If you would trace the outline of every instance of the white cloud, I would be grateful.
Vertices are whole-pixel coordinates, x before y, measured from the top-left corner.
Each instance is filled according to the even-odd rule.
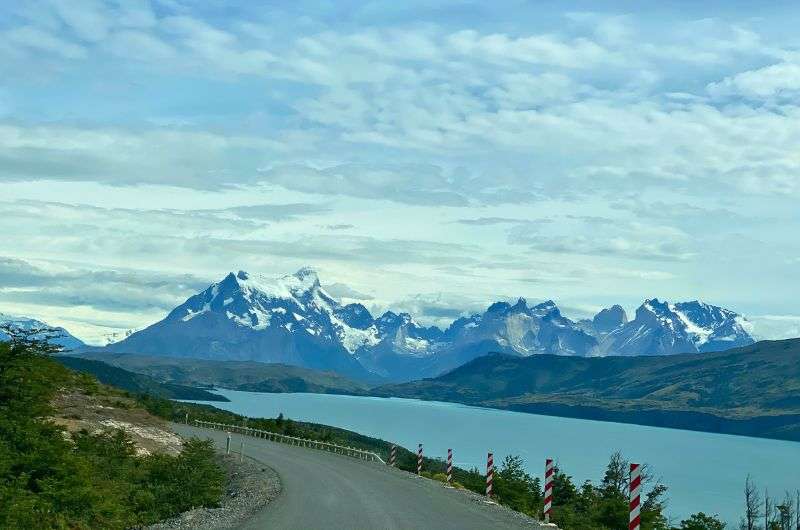
[[[715,96],[742,96],[753,99],[760,99],[778,97],[795,97],[800,91],[800,64],[796,63],[782,62],[757,69],[738,73],[727,77],[719,82],[708,84],[708,92]]]
[[[81,59],[87,57],[87,51],[83,46],[68,41],[58,37],[45,30],[31,26],[24,26],[11,29],[7,31],[0,33],[0,39],[4,40],[8,43],[35,51],[42,51],[52,53],[67,59]]]

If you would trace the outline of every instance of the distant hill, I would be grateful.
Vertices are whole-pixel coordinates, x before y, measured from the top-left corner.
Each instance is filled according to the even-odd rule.
[[[112,365],[99,361],[70,356],[55,356],[55,360],[74,371],[92,374],[102,383],[136,394],[146,394],[163,398],[211,401],[229,401],[226,398],[199,388],[170,383],[162,383],[146,375],[134,373]]]
[[[100,352],[84,352],[79,355],[88,359],[101,360],[106,363],[170,384],[197,386],[214,386],[239,390],[263,392],[300,392],[350,394],[365,394],[370,387],[366,384],[353,381],[333,372],[325,372],[281,364],[271,364],[247,361],[213,361],[209,360]]]
[[[440,377],[396,385],[385,385],[372,391],[376,395],[447,401],[539,413],[779,438],[800,440],[800,338],[780,341],[765,341],[719,353],[687,354],[670,356],[585,358],[544,355],[521,357],[498,354],[478,358]]]

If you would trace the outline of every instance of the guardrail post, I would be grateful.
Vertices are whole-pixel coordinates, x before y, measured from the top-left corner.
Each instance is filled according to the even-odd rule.
[[[632,462],[630,465],[629,490],[629,530],[640,530],[640,504],[641,482],[641,472],[640,465]]]
[[[452,449],[450,448],[448,449],[447,458],[447,465],[446,469],[447,479],[447,484],[451,486],[452,480]]]
[[[494,471],[493,462],[493,453],[489,451],[487,458],[486,486],[486,496],[491,498],[492,494],[493,478]]]
[[[553,459],[546,459],[545,477],[544,500],[544,509],[543,511],[545,523],[549,523],[552,512],[553,486],[554,474]]]

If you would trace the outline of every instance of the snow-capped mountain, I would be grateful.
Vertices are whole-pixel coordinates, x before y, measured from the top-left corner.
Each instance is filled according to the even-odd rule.
[[[575,322],[561,315],[560,311],[553,301],[547,301],[529,308],[525,299],[521,298],[513,305],[506,302],[497,302],[491,305],[484,314],[456,320],[445,332],[446,339],[456,345],[488,340],[496,342],[502,350],[511,351],[523,355],[529,355],[546,353],[564,355],[586,355],[597,345],[597,341],[591,336],[577,327]]]
[[[325,291],[313,269],[304,268],[292,275],[276,278],[244,272],[232,273],[175,308],[161,321],[106,348],[112,351],[227,360],[251,360],[292,364],[315,369],[332,370],[360,379],[378,377],[396,381],[435,376],[491,351],[525,356],[543,354],[583,356],[620,354],[625,355],[658,354],[715,350],[751,343],[745,319],[723,308],[692,302],[669,305],[650,299],[639,310],[631,322],[620,305],[601,310],[592,320],[573,321],[563,315],[552,300],[531,306],[521,297],[516,303],[495,302],[483,313],[457,319],[445,330],[418,324],[410,314],[387,311],[376,319],[363,304],[343,304]]]
[[[56,335],[52,340],[52,342],[61,346],[66,350],[72,350],[84,346],[83,342],[69,333],[65,328],[50,326],[44,322],[34,319],[25,317],[13,316],[2,313],[0,313],[0,325],[8,325],[20,329],[28,330],[51,329]],[[8,340],[8,336],[4,332],[0,330],[0,341]]]
[[[735,312],[716,306],[696,301],[675,303],[661,302],[656,298],[645,301],[637,310],[634,319],[609,332],[602,340],[596,354],[605,355],[658,355],[684,353],[698,353],[720,351],[753,343],[749,322]]]
[[[363,377],[369,375],[352,354],[359,348],[379,341],[375,329],[363,324],[371,321],[371,316],[359,323],[360,308],[341,305],[322,288],[317,275],[312,269],[304,268],[294,274],[275,279],[243,271],[228,274],[224,279],[185,301],[160,321],[107,348],[113,351],[225,360],[248,360],[283,363],[325,370],[333,370],[350,376]]]

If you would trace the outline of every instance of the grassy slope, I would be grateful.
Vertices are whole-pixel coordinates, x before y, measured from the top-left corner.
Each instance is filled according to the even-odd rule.
[[[350,394],[357,395],[366,393],[369,387],[332,372],[325,372],[280,364],[272,364],[244,361],[217,361],[183,358],[95,352],[79,354],[83,357],[102,361],[129,371],[147,375],[157,380],[177,384],[193,386],[214,386],[242,390],[265,392],[304,392]]]
[[[374,394],[449,401],[542,413],[600,419],[800,440],[800,339],[779,341],[764,341],[750,346],[713,354],[643,357],[578,358],[543,355],[524,358],[496,355],[479,358],[440,377],[403,384],[382,386],[374,390]]]
[[[214,401],[227,401],[226,398],[198,388],[170,383],[162,383],[146,375],[133,373],[118,367],[99,361],[69,356],[59,356],[54,358],[66,367],[78,372],[91,374],[102,383],[136,394],[144,393],[167,398]]]
[[[223,474],[215,462],[214,450],[210,443],[188,440],[178,456],[161,453],[137,456],[137,446],[123,430],[90,428],[66,430],[64,424],[72,425],[84,420],[86,415],[103,416],[116,407],[121,407],[129,422],[135,417],[148,417],[147,428],[161,422],[146,413],[124,392],[101,384],[89,374],[74,372],[48,357],[46,349],[0,343],[0,528],[83,529],[98,528],[119,529],[137,527],[158,521],[195,506],[215,506],[222,496]],[[91,410],[76,408],[60,409],[65,397],[73,405],[84,401]]]

